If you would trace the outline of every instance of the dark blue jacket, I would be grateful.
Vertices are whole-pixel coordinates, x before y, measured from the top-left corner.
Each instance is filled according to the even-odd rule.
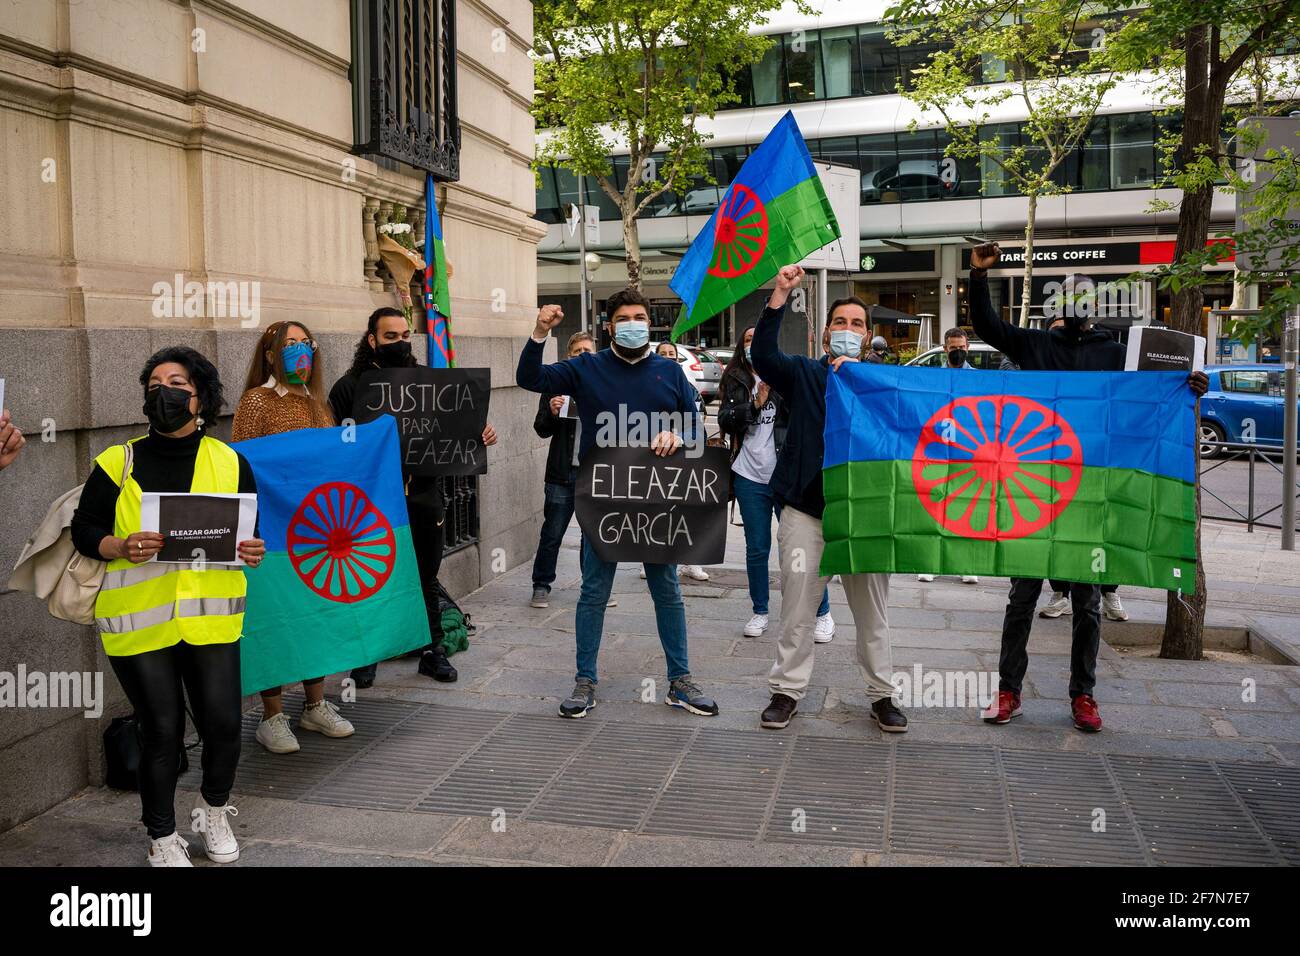
[[[775,390],[788,406],[789,420],[784,443],[780,450],[770,484],[775,497],[784,505],[820,519],[824,509],[822,474],[824,451],[823,437],[826,412],[825,395],[829,360],[825,355],[819,360],[782,353],[779,348],[779,331],[784,309],[764,309],[751,339],[751,361],[759,376]]]
[[[516,376],[518,387],[539,393],[568,395],[575,399],[581,428],[579,434],[579,461],[583,460],[595,443],[600,427],[597,417],[604,413],[612,414],[614,424],[628,420],[629,415],[652,415],[656,413],[675,413],[682,424],[680,435],[684,440],[691,441],[700,427],[697,392],[676,362],[651,353],[634,364],[620,358],[610,349],[581,354],[573,358],[549,365],[541,364],[545,344],[529,338],[520,355]],[[647,445],[655,435],[646,436]]]

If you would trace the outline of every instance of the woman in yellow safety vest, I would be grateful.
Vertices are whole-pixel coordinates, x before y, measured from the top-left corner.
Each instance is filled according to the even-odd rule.
[[[192,816],[194,830],[202,836],[209,859],[229,863],[238,858],[238,845],[226,815],[238,812],[228,803],[240,752],[241,694],[239,649],[246,590],[244,571],[237,566],[206,564],[200,558],[182,563],[151,562],[165,544],[161,533],[140,530],[143,492],[227,494],[257,492],[249,462],[224,443],[205,434],[223,407],[222,388],[216,368],[199,353],[187,347],[168,347],[151,356],[140,376],[150,433],[125,445],[112,445],[97,457],[71,525],[74,544],[82,554],[109,561],[94,613],[107,656],[140,722],[142,745],[138,774],[143,821],[152,840],[147,860],[154,866],[190,866],[187,842],[177,834],[173,806],[185,725],[185,694],[189,696],[196,725],[203,739],[201,793]],[[238,555],[248,567],[257,567],[265,552],[265,542],[255,537],[238,543]]]

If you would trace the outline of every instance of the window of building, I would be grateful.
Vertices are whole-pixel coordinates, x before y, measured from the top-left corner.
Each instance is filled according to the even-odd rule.
[[[820,30],[820,48],[821,62],[824,75],[824,96],[829,99],[863,95],[863,87],[860,61],[857,28],[852,26]]]
[[[786,102],[786,93],[783,60],[783,45],[778,37],[768,49],[760,60],[751,67],[750,99],[753,106],[775,105]]]
[[[546,223],[557,223],[563,221],[555,180],[555,170],[551,167],[543,167],[539,171],[540,186],[537,193],[535,218]]]
[[[885,197],[884,183],[897,175],[896,148],[894,133],[884,133],[858,137],[861,175],[861,204],[898,201],[899,197],[895,194],[890,198]]]
[[[861,65],[864,91],[867,95],[895,93],[898,79],[899,63],[897,49],[888,38],[889,28],[881,25],[865,25],[859,29],[859,57]]]
[[[821,76],[819,30],[799,31],[784,36],[786,79],[786,102],[796,103],[824,98]]]
[[[1154,148],[1154,129],[1151,113],[1111,115],[1110,131],[1111,187],[1116,189],[1149,186],[1154,182],[1155,165]]]
[[[984,154],[980,157],[983,188],[983,196],[1000,196],[1017,194],[1018,188],[1013,180],[993,157]],[[1005,123],[980,127],[980,140],[994,142],[1000,156],[1009,156],[1018,148],[1020,141],[1020,133],[1018,123]]]
[[[396,160],[429,172],[439,181],[459,180],[460,127],[458,122],[455,35],[455,0],[435,0],[419,4],[400,4],[393,0],[351,0],[354,152]]]

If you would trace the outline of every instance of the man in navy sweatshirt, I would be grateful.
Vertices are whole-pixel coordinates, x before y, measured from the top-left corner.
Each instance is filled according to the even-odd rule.
[[[517,385],[533,392],[570,395],[576,400],[579,419],[578,457],[580,464],[598,441],[604,446],[631,446],[634,434],[653,435],[646,452],[665,457],[676,451],[685,439],[703,443],[703,434],[694,389],[676,362],[650,353],[648,301],[639,291],[629,288],[612,295],[606,302],[613,347],[550,365],[541,364],[548,333],[564,318],[559,305],[544,305],[539,312],[535,329],[521,354],[517,370]],[[581,559],[583,581],[575,619],[577,666],[574,691],[558,708],[561,717],[582,718],[595,704],[596,668],[606,606],[618,564],[601,560],[584,536]],[[675,564],[645,564],[646,579],[655,607],[658,634],[665,653],[670,687],[665,702],[694,714],[712,716],[720,711],[715,701],[704,695],[689,673],[686,622]],[[678,430],[664,429],[652,432],[666,421],[678,424]]]
[[[846,361],[856,361],[869,326],[865,304],[855,296],[831,302],[822,344],[826,354],[819,359],[781,353],[778,342],[785,304],[792,290],[802,283],[803,269],[793,264],[778,271],[775,288],[756,327],[751,344],[752,362],[761,379],[780,395],[790,409],[787,435],[771,479],[771,489],[780,506],[778,544],[781,568],[782,606],[776,660],[768,676],[772,699],[760,719],[761,727],[778,730],[788,725],[807,690],[813,670],[814,624],[818,603],[829,580],[818,571],[824,546],[822,519],[824,507],[822,480],[827,375]],[[906,732],[908,720],[892,699],[892,654],[887,616],[889,574],[840,575],[856,628],[856,656],[871,704],[872,717],[883,732]]]

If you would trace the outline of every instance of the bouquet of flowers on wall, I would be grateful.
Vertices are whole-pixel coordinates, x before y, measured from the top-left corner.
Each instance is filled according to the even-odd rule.
[[[417,271],[423,273],[425,262],[415,250],[415,242],[411,224],[406,221],[406,207],[400,204],[395,207],[393,218],[378,227],[380,256],[386,268],[395,281],[402,310],[409,326],[414,331],[413,310],[410,286],[412,277]]]

